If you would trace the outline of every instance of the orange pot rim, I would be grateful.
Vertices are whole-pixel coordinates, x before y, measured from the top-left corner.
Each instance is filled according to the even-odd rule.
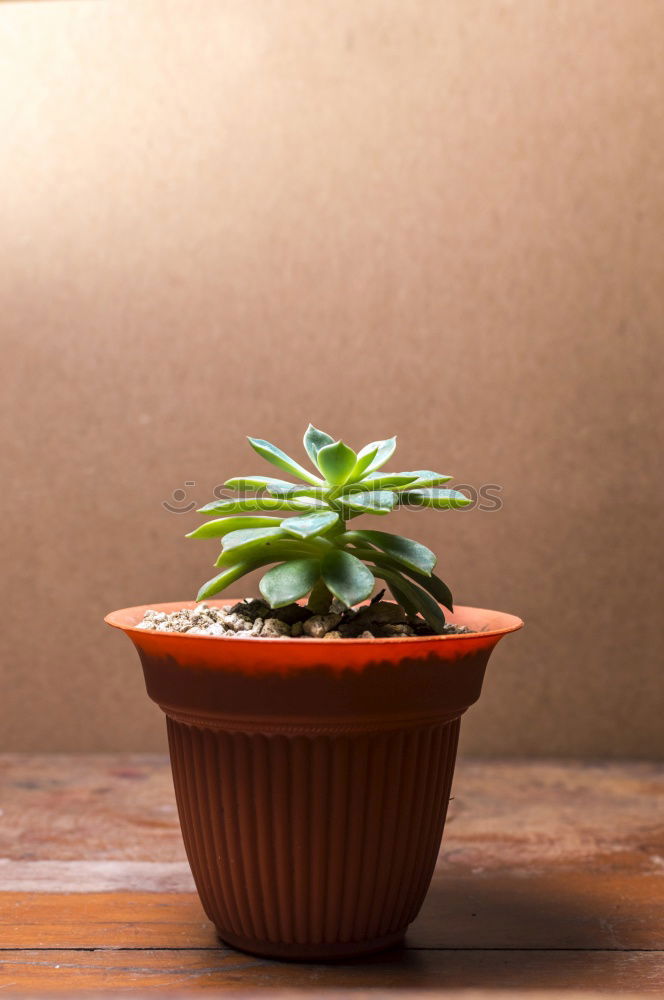
[[[262,637],[237,634],[233,636],[191,635],[184,633],[142,629],[137,627],[147,610],[162,611],[168,613],[182,609],[193,609],[203,602],[208,606],[219,607],[237,603],[244,598],[228,598],[204,601],[206,602],[186,601],[151,603],[116,610],[107,614],[104,618],[105,623],[137,638],[146,636],[175,637],[193,642],[213,642],[237,645],[255,644],[257,640],[261,643],[278,643],[280,648],[289,646],[344,647],[348,645],[373,648],[386,645],[392,647],[398,644],[433,644],[441,642],[468,642],[478,638],[501,637],[524,627],[523,619],[511,614],[494,610],[461,605],[455,605],[454,614],[445,609],[446,620],[453,624],[457,618],[484,618],[495,627],[479,628],[475,631],[445,635],[330,639],[326,637],[318,638],[308,637],[303,641],[301,637]],[[458,624],[471,624],[459,620]]]

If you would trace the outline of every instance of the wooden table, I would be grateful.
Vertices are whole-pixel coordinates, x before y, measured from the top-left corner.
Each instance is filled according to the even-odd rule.
[[[188,995],[213,990],[244,993],[268,988],[333,997],[334,991],[403,990],[411,994],[471,990],[495,998],[500,990],[523,996],[537,990],[618,992],[650,995],[664,988],[664,775],[661,765],[647,764],[460,761],[442,851],[428,898],[402,949],[343,964],[291,964],[255,958],[220,946],[195,894],[180,838],[168,760],[158,755],[37,756],[0,755],[0,995],[99,992],[145,995],[170,991]]]

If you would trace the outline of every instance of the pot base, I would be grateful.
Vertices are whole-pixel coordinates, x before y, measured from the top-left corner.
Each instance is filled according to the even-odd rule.
[[[255,940],[251,938],[237,937],[217,927],[217,932],[221,942],[237,950],[262,957],[306,962],[311,961],[336,961],[379,952],[402,944],[405,934],[405,929],[369,940],[313,944],[284,943]]]

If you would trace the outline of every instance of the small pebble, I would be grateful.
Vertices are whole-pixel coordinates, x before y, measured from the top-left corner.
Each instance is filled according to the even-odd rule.
[[[303,629],[306,634],[314,638],[322,638],[340,622],[341,618],[341,614],[335,613],[336,614],[319,615],[315,615],[304,622]]]
[[[264,622],[260,635],[263,637],[269,637],[278,638],[286,636],[290,636],[290,627],[285,623],[276,618],[267,618]]]
[[[396,623],[394,624],[383,624],[380,628],[380,636],[383,637],[412,636],[415,634],[413,629],[408,624]]]
[[[199,634],[204,635],[214,636],[221,637],[227,635],[227,633],[223,626],[219,624],[213,624],[205,628],[201,628],[198,630]]]

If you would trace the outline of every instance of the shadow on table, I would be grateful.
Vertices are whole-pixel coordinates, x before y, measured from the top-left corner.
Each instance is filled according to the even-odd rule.
[[[407,942],[411,947],[441,948],[526,949],[642,949],[655,947],[658,934],[638,896],[642,894],[644,881],[632,875],[564,870],[552,872],[542,873],[492,873],[436,874],[420,914],[410,929]]]
[[[566,872],[555,875],[436,875],[421,913],[408,932],[404,947],[358,959],[317,965],[270,963],[270,975],[261,979],[265,985],[287,979],[289,987],[411,989],[560,989],[635,990],[664,985],[660,953],[654,952],[635,910],[620,893],[620,888],[596,875],[589,877]]]

